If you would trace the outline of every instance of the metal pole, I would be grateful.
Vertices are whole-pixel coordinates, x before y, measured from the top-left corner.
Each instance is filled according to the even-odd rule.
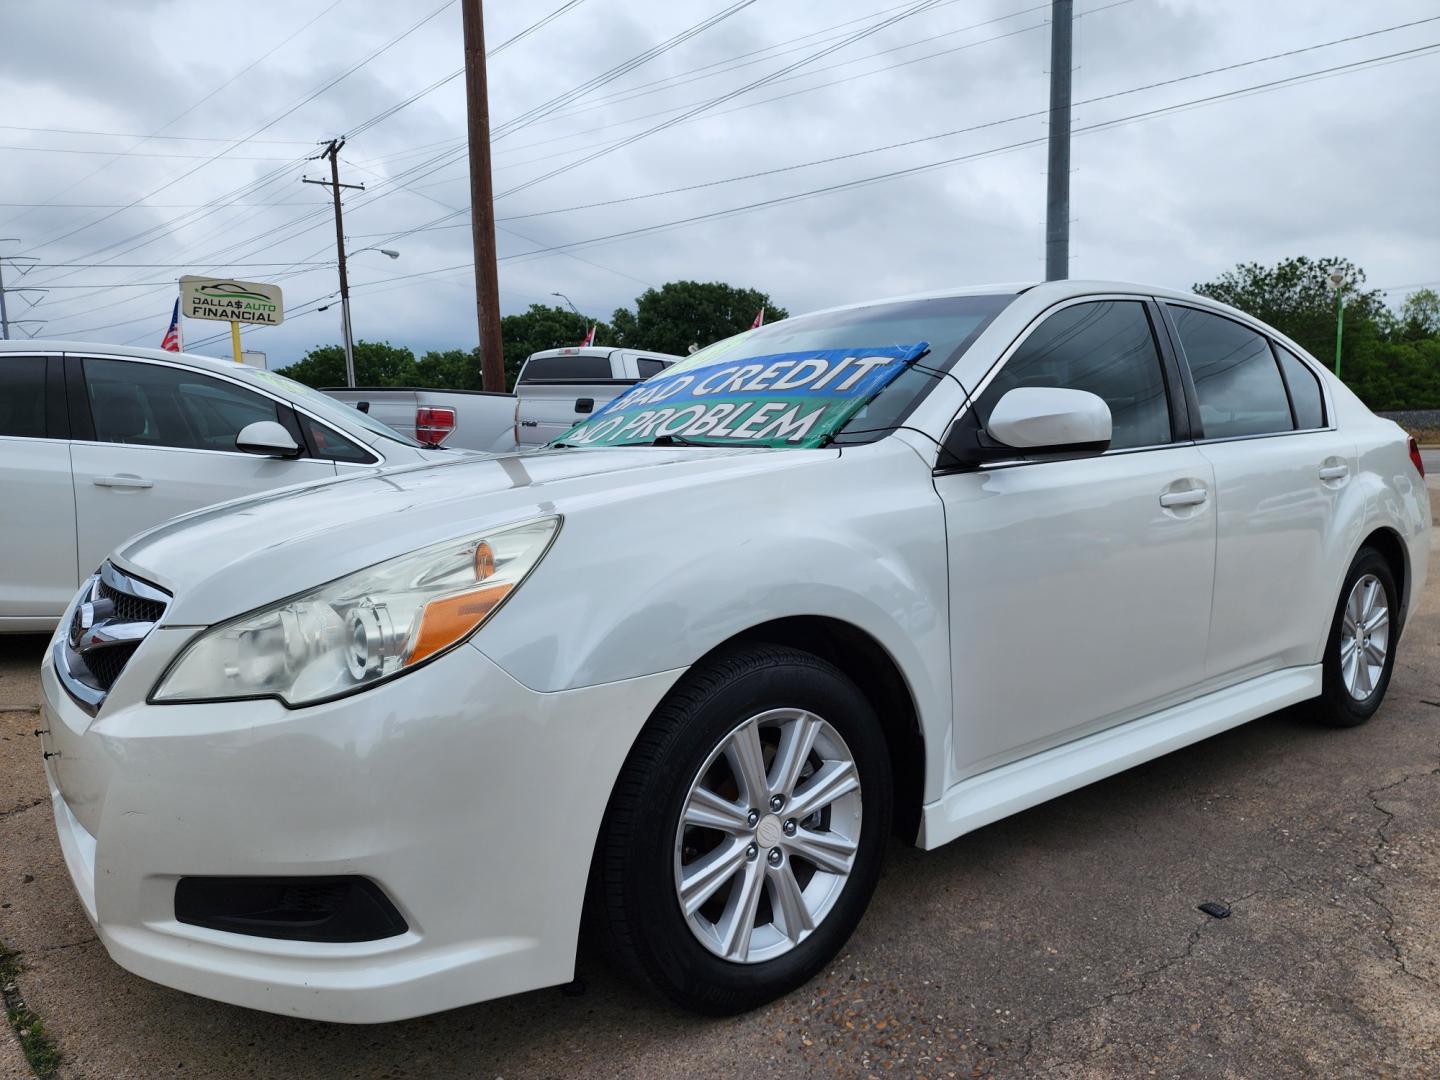
[[[1052,19],[1046,224],[1046,280],[1065,280],[1069,273],[1070,166],[1073,0],[1052,0]]]
[[[482,0],[461,0],[466,78],[471,207],[479,346],[483,390],[502,392],[506,389],[499,307],[489,129]]]
[[[1341,372],[1341,347],[1343,328],[1343,312],[1344,308],[1343,291],[1337,288],[1336,293],[1336,314],[1337,324],[1335,354],[1335,372],[1338,378]]]
[[[5,300],[5,291],[3,277],[3,258],[0,258],[0,340],[8,340],[8,317]]]

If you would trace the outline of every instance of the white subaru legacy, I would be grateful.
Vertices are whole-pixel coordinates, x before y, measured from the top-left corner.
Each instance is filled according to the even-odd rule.
[[[381,466],[453,457],[455,452],[424,447],[369,417],[280,374],[209,357],[156,350],[69,342],[0,340],[0,633],[48,631],[55,627],[78,585],[121,540],[184,512],[271,489],[368,471]]]
[[[60,841],[81,900],[111,956],[131,972],[192,993],[279,1013],[355,1023],[396,1020],[571,979],[584,911],[631,974],[686,1007],[717,1013],[747,1009],[799,986],[824,968],[860,922],[890,833],[927,849],[1087,783],[1286,706],[1309,701],[1322,723],[1359,725],[1382,704],[1407,614],[1424,581],[1430,514],[1417,451],[1397,425],[1376,417],[1297,344],[1240,312],[1192,295],[1110,282],[982,288],[866,304],[788,319],[713,345],[619,396],[545,449],[395,469],[196,512],[121,544],[76,596],[44,664],[44,748]]]

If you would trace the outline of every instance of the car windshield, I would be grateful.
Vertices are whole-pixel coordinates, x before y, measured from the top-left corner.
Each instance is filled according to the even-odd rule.
[[[342,427],[360,427],[382,437],[413,447],[420,447],[420,443],[360,410],[344,405],[320,391],[275,372],[270,371],[250,370],[247,375],[285,393],[326,421]]]
[[[896,429],[943,372],[953,365],[995,315],[1014,298],[1011,293],[892,302],[786,319],[711,345],[629,390],[554,441],[551,445],[577,447],[656,445],[739,445],[800,448],[823,446],[843,435],[845,443],[870,441]]]

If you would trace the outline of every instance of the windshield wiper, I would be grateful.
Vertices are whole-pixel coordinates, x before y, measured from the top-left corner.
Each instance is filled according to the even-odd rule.
[[[699,442],[691,440],[682,435],[662,435],[656,437],[649,445],[657,447],[680,446],[691,447],[714,448],[717,444]]]

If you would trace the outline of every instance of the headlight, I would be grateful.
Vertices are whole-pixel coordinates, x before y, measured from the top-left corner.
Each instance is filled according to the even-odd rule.
[[[353,573],[319,588],[211,628],[189,644],[162,679],[151,700],[170,703],[222,699],[277,697],[291,706],[310,704],[361,690],[403,672],[458,645],[479,628],[540,560],[557,530],[560,518],[551,517],[436,545]]]

